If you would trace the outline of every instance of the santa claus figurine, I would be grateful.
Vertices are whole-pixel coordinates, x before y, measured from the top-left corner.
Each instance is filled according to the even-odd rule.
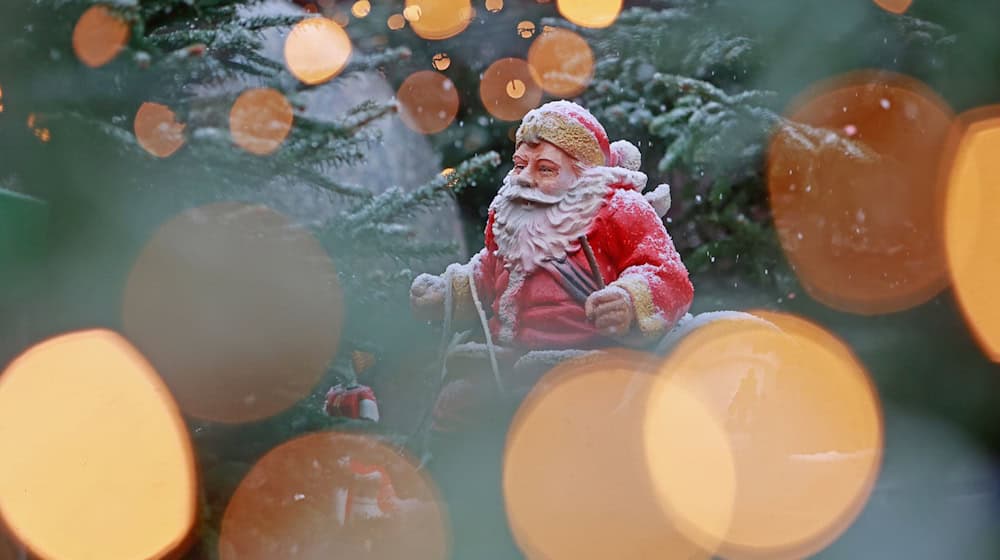
[[[647,177],[639,171],[640,151],[626,141],[610,143],[604,128],[589,111],[570,101],[553,101],[527,113],[517,131],[513,165],[491,205],[485,233],[485,247],[467,263],[450,265],[443,276],[419,275],[411,285],[411,304],[419,317],[442,319],[447,298],[455,318],[476,316],[477,304],[488,325],[491,343],[517,353],[540,350],[591,349],[622,345],[641,346],[658,342],[687,313],[693,297],[693,286],[661,219],[669,206],[669,189],[665,184],[643,196]]]

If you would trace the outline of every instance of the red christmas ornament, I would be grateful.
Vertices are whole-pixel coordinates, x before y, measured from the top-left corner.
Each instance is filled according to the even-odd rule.
[[[325,412],[330,416],[357,419],[367,419],[375,422],[379,422],[379,412],[376,398],[372,389],[366,385],[355,384],[346,386],[340,384],[333,386],[326,394]]]

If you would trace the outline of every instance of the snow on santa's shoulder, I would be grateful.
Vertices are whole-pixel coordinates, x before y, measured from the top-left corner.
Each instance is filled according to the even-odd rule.
[[[630,189],[616,189],[609,202],[609,209],[615,212],[620,212],[630,215],[634,215],[638,218],[643,213],[647,213],[651,216],[659,220],[659,217],[650,203],[641,193],[636,190]]]

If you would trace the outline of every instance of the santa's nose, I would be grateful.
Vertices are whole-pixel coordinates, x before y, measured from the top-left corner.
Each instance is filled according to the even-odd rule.
[[[525,188],[534,189],[536,186],[535,182],[528,171],[522,171],[516,178],[517,186]]]

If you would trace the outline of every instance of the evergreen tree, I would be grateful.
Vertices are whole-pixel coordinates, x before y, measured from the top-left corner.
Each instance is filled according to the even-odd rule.
[[[814,153],[822,149],[835,149],[852,158],[877,158],[861,143],[838,137],[830,147],[827,132],[785,119],[781,111],[793,96],[817,79],[854,68],[885,68],[933,79],[953,39],[940,26],[914,17],[887,14],[870,5],[862,17],[828,9],[827,20],[836,28],[846,20],[860,24],[849,43],[838,37],[819,36],[799,48],[813,61],[823,61],[789,80],[764,81],[771,66],[784,62],[783,50],[791,31],[781,32],[774,29],[803,29],[822,11],[797,4],[754,8],[725,0],[664,0],[624,11],[612,27],[605,30],[574,29],[588,37],[598,61],[593,82],[582,96],[587,106],[613,131],[641,146],[646,173],[671,185],[675,203],[667,222],[683,259],[693,274],[734,275],[772,288],[781,295],[796,290],[796,280],[785,263],[770,220],[763,171],[768,142],[779,128],[795,139],[798,149]],[[874,48],[882,43],[893,45],[892,50]],[[553,18],[544,24],[567,25]]]
[[[295,23],[317,15],[290,4],[237,0],[36,0],[4,8],[1,81],[3,109],[0,120],[0,179],[4,186],[41,199],[49,208],[46,249],[30,265],[13,272],[22,290],[9,290],[2,307],[17,314],[16,335],[4,341],[4,361],[43,338],[75,329],[104,326],[120,331],[120,294],[132,260],[156,226],[184,209],[224,200],[243,200],[299,209],[334,260],[346,308],[338,355],[314,393],[282,414],[250,425],[226,426],[190,420],[203,478],[203,523],[192,557],[215,557],[215,533],[229,495],[255,459],[274,446],[309,431],[333,427],[377,433],[403,446],[415,428],[329,418],[323,411],[323,396],[332,383],[355,380],[352,355],[374,356],[375,364],[362,382],[396,379],[416,390],[409,402],[393,402],[391,406],[417,410],[399,417],[419,416],[420,407],[429,406],[434,378],[423,378],[413,363],[432,364],[434,343],[419,344],[434,334],[409,317],[407,295],[414,267],[440,266],[462,257],[454,240],[417,236],[415,222],[421,214],[439,207],[499,164],[495,154],[486,152],[454,165],[455,171],[421,184],[382,185],[349,182],[339,170],[363,160],[380,138],[375,126],[399,110],[394,102],[366,101],[339,115],[308,108],[311,94],[350,79],[355,72],[378,70],[409,57],[407,46],[387,47],[372,30],[357,25],[351,62],[334,81],[310,86],[295,79],[281,59],[267,52],[267,40],[284,37]],[[265,87],[281,93],[296,111],[290,133],[273,154],[261,156],[234,146],[227,118],[235,100],[247,89]],[[147,101],[168,107],[183,126],[183,147],[165,158],[153,157],[134,133],[136,111]],[[74,53],[72,36],[80,16],[98,5],[106,25],[128,37],[120,52],[101,65],[87,65]]]

